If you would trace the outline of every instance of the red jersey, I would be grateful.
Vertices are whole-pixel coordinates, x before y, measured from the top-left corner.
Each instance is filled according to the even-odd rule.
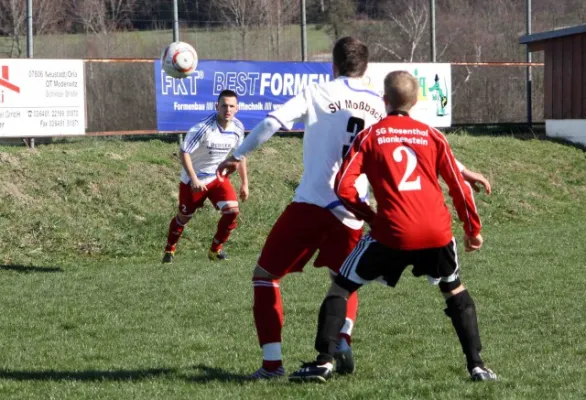
[[[371,225],[370,235],[382,244],[395,249],[412,250],[445,246],[452,239],[451,216],[446,204],[438,178],[439,174],[447,184],[460,220],[464,223],[464,232],[471,237],[480,234],[481,225],[470,187],[463,179],[449,145],[443,134],[437,130],[406,115],[392,114],[357,135],[336,177],[335,186],[336,194],[348,209]],[[362,173],[366,174],[371,185],[377,204],[376,212],[367,204],[361,201],[354,185],[356,179]]]

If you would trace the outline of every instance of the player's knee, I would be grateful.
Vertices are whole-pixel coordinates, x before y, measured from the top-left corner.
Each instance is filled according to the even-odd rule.
[[[228,222],[228,224],[227,229],[231,230],[235,229],[237,225],[237,218],[239,214],[239,210],[238,206],[225,206],[225,207],[221,209],[222,217],[222,218]]]
[[[464,289],[464,290],[446,299],[447,308],[444,310],[447,316],[451,317],[455,315],[468,314],[466,313],[475,312],[475,304],[471,296],[468,291]]]
[[[253,279],[265,279],[276,280],[280,278],[278,277],[273,275],[268,272],[257,264],[253,272]]]
[[[180,224],[185,225],[189,222],[192,217],[192,215],[189,215],[183,214],[179,212],[176,216],[177,220]]]
[[[341,297],[347,300],[350,295],[350,292],[346,289],[340,286],[333,282],[332,283],[329,290],[327,294],[328,298],[330,296],[334,296]]]
[[[450,282],[448,282],[440,281],[439,286],[439,288],[441,292],[444,296],[449,296],[454,295],[460,292],[465,290],[465,288],[462,284],[459,278],[456,278],[456,279]]]

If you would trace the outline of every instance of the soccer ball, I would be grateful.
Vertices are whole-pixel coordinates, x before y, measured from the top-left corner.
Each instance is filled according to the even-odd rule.
[[[178,41],[170,44],[164,49],[161,55],[161,62],[163,70],[170,76],[180,79],[184,78],[192,74],[196,69],[198,62],[198,57],[195,49],[188,43]]]

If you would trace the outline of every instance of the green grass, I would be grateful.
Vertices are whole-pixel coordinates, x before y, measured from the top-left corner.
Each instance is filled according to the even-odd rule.
[[[299,25],[287,25],[282,28],[278,47],[275,30],[268,28],[253,28],[248,31],[243,49],[241,32],[235,28],[207,29],[189,29],[181,30],[179,38],[196,46],[200,59],[225,59],[276,60],[301,61],[301,35]],[[59,34],[34,36],[34,58],[84,58],[119,57],[158,58],[163,48],[172,41],[173,35],[172,30],[155,30],[151,31],[136,31],[101,34]],[[331,50],[331,39],[326,30],[310,24],[307,28],[307,51],[309,56],[325,53],[329,54]],[[0,37],[0,56],[7,55],[11,47],[10,37]],[[21,47],[24,55],[26,55],[26,40],[22,40]],[[272,35],[274,42],[270,42]]]
[[[0,147],[0,286],[2,312],[0,316],[0,399],[208,399],[212,398],[453,399],[583,399],[586,395],[585,295],[586,160],[583,150],[547,141],[485,136],[447,135],[460,161],[492,178],[494,194],[475,197],[484,222],[485,247],[477,254],[460,253],[463,279],[475,298],[484,347],[483,356],[501,378],[497,383],[475,384],[468,381],[460,348],[444,313],[442,297],[424,281],[406,274],[394,291],[376,284],[363,289],[354,342],[358,369],[354,376],[337,378],[325,385],[290,385],[286,380],[250,383],[240,379],[261,365],[252,317],[251,272],[268,230],[289,201],[301,172],[301,140],[293,137],[276,137],[250,157],[251,201],[242,204],[241,223],[226,247],[233,260],[221,265],[208,262],[205,255],[219,215],[208,205],[189,225],[179,245],[176,264],[168,268],[159,265],[168,224],[175,210],[178,176],[175,144],[158,140],[138,141],[79,139],[39,147],[34,151],[16,147]],[[284,347],[285,365],[290,373],[300,361],[311,359],[317,311],[328,284],[326,271],[308,268],[305,273],[287,277],[281,282],[285,309]]]

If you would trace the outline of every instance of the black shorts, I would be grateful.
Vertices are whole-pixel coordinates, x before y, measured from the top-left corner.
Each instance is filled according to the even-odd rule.
[[[417,277],[427,275],[429,280],[433,285],[442,282],[452,282],[458,279],[459,270],[455,238],[443,247],[414,250],[402,250],[389,248],[378,242],[369,235],[365,235],[357,245],[341,267],[336,283],[347,290],[354,291],[363,285],[376,280],[393,287],[397,284],[403,272],[408,266],[413,265],[412,274]]]

